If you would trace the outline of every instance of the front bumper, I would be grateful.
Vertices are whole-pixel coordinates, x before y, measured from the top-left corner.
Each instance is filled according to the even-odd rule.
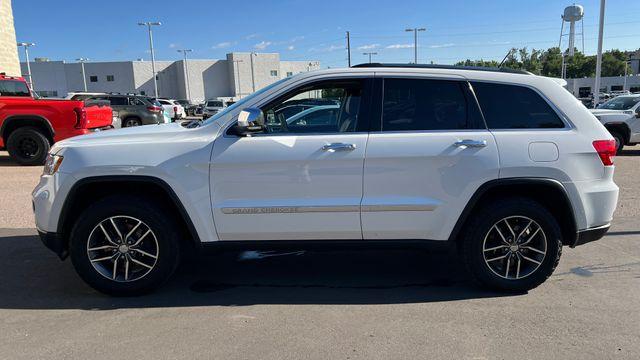
[[[57,233],[45,232],[38,230],[39,235],[41,240],[45,246],[56,254],[62,260],[69,256],[68,247],[68,243]]]
[[[576,239],[572,245],[571,243],[571,248],[591,242],[596,241],[604,237],[610,228],[610,224],[604,225],[579,231],[576,235]]]

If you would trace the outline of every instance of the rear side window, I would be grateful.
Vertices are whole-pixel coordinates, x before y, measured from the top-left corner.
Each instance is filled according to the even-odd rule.
[[[31,96],[28,88],[25,82],[20,81],[8,80],[2,80],[0,83],[0,96],[28,97]]]
[[[382,120],[382,131],[407,131],[476,129],[478,123],[477,110],[475,106],[471,106],[465,89],[468,85],[464,82],[444,80],[416,79],[398,79],[390,78],[384,80],[384,86]]]
[[[565,125],[558,115],[551,107],[538,93],[531,89],[523,86],[476,82],[471,82],[489,129],[513,129],[542,128],[564,128]]]

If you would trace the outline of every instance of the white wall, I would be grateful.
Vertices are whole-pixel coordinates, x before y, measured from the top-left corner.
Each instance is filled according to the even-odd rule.
[[[64,97],[69,90],[66,77],[65,63],[62,61],[51,61],[49,62],[31,62],[31,71],[35,89],[36,92],[51,91],[57,92],[57,97]],[[22,73],[27,75],[27,68],[26,63],[20,63]]]

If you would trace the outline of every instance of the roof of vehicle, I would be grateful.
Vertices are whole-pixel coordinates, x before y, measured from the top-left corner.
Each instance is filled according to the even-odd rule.
[[[427,64],[412,64],[390,63],[364,63],[362,64],[354,65],[353,68],[388,68],[429,69],[437,69],[460,70],[485,71],[517,74],[534,75],[530,72],[523,70],[506,68],[496,67],[486,67],[464,66],[447,65]]]

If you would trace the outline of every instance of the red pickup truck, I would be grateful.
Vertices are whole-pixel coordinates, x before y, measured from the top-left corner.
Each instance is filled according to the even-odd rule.
[[[87,103],[80,101],[35,98],[24,79],[20,77],[13,77],[0,73],[0,150],[6,149],[15,161],[23,165],[39,165],[44,163],[50,147],[53,143],[73,136],[85,134],[93,131],[111,128],[113,120],[113,112],[107,102],[99,102]]]

